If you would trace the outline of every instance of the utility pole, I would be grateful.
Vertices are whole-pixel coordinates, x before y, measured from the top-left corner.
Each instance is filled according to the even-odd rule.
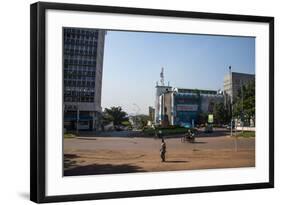
[[[80,115],[79,110],[79,106],[80,94],[80,90],[76,90],[78,91],[77,94],[76,106],[77,110],[76,123],[76,133],[78,136],[79,132],[79,116],[80,118],[79,113]]]
[[[232,94],[231,99],[231,121],[230,125],[231,133],[231,138],[233,135],[233,82],[232,75],[231,66],[229,66],[229,76],[231,83],[231,90]],[[235,143],[234,141],[235,145],[234,145],[235,147],[235,152],[237,152],[238,148],[237,136],[235,132]]]
[[[233,113],[233,103],[232,105],[233,101],[233,86],[232,77],[231,66],[229,66],[229,77],[231,84],[231,89],[232,95],[230,99],[231,111],[231,120],[230,124],[231,136],[233,135],[233,129],[232,131],[233,123],[232,115]]]
[[[244,107],[243,102],[244,104],[243,95],[243,84],[241,79],[240,81],[241,94],[242,100],[242,132],[243,134],[244,124]]]
[[[141,111],[140,107],[135,103],[133,103],[133,107],[134,105],[137,109],[136,110],[136,116],[135,117],[136,121],[136,125],[137,129],[139,128],[140,120],[139,112]]]

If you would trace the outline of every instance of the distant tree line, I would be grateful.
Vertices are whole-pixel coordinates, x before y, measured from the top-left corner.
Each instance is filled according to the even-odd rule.
[[[112,122],[115,128],[123,126],[123,127],[132,128],[133,126],[139,129],[141,129],[147,125],[149,118],[149,117],[150,116],[141,114],[139,115],[131,116],[131,120],[130,122],[128,114],[124,111],[123,111],[121,106],[112,106],[114,107],[106,108],[104,109],[103,116],[103,125],[106,125]],[[132,120],[133,124],[131,122]]]

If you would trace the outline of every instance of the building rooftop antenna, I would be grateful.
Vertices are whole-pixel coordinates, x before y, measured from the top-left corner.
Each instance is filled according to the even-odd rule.
[[[160,76],[160,80],[161,86],[162,86],[166,85],[164,83],[164,69],[162,66]]]

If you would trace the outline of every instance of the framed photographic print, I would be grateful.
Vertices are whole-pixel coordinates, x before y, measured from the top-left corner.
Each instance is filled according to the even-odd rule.
[[[274,17],[238,15],[122,7],[39,2],[31,5],[31,34],[30,38],[31,54],[31,111],[30,196],[31,200],[37,203],[176,194],[266,188],[274,188]]]

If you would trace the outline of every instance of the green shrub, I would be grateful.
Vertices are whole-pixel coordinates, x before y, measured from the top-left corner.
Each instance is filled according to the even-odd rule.
[[[64,138],[68,139],[71,138],[75,138],[77,136],[75,134],[69,133],[65,133],[64,136]]]
[[[238,137],[242,137],[246,138],[255,137],[255,131],[244,131],[237,134]]]

